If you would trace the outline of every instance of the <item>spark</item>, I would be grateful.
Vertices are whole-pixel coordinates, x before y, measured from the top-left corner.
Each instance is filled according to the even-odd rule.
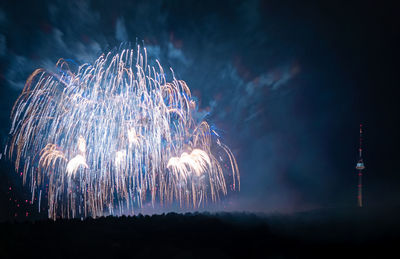
[[[147,63],[147,53],[144,48],[144,57],[139,46],[137,50],[125,49],[101,55],[93,64],[83,64],[73,72],[62,58],[58,61],[56,74],[39,68],[29,77],[23,90],[13,107],[10,145],[5,150],[14,161],[17,172],[22,171],[24,183],[28,181],[32,194],[32,202],[38,193],[39,209],[42,191],[46,192],[49,218],[64,217],[96,217],[124,211],[131,213],[140,208],[147,198],[153,207],[157,203],[163,206],[176,203],[183,207],[199,208],[209,201],[216,202],[229,193],[226,186],[232,185],[235,190],[240,190],[240,177],[236,160],[231,150],[221,142],[221,138],[206,122],[196,118],[196,104],[186,83],[182,80],[176,79],[172,70],[172,80],[168,82],[164,71],[158,60],[155,67]]]

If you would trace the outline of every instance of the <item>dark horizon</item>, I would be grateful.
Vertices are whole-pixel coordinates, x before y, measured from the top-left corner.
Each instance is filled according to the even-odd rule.
[[[267,257],[300,258],[340,257],[344,254],[348,256],[377,257],[394,252],[399,236],[399,226],[398,222],[399,208],[389,211],[366,211],[361,208],[356,208],[352,211],[331,210],[285,215],[274,215],[262,216],[249,213],[189,213],[183,214],[171,213],[159,215],[127,217],[103,217],[96,219],[65,219],[18,223],[0,223],[0,253],[5,256],[37,256],[44,257],[57,255],[62,258],[90,257],[102,258],[130,256],[152,258],[166,257],[201,258],[254,258]]]

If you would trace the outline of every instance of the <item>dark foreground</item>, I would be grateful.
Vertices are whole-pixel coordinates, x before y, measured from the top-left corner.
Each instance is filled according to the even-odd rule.
[[[92,219],[82,220],[71,220],[43,221],[20,223],[0,223],[0,258],[14,258],[18,256],[48,258],[155,258],[263,258],[267,257],[278,258],[333,258],[350,258],[371,257],[384,258],[398,246],[400,226],[397,222],[400,215],[400,209],[371,209],[321,210],[289,215],[258,215],[246,213],[192,214],[178,214],[172,213],[164,215]]]

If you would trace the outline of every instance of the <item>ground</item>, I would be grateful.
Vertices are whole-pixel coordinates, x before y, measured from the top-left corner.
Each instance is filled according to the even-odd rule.
[[[204,213],[195,213],[181,214],[171,213],[162,215],[127,217],[111,217],[81,220],[66,220],[26,222],[8,222],[0,223],[0,253],[7,258],[15,256],[70,258],[92,257],[101,258],[154,258],[263,258],[267,257],[278,258],[324,258],[329,257],[370,256],[383,257],[395,248],[396,241],[400,240],[398,219],[400,208],[385,209],[351,208],[317,210],[287,215],[279,214],[227,213],[208,214]]]

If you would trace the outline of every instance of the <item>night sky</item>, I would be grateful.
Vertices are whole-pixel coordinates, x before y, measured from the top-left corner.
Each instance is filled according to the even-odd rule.
[[[144,44],[152,58],[159,59],[165,70],[172,66],[177,77],[186,81],[200,105],[200,112],[209,113],[207,120],[217,127],[237,158],[241,174],[241,191],[226,198],[216,210],[226,210],[268,212],[288,212],[319,208],[356,206],[357,177],[355,167],[357,160],[359,124],[364,125],[364,201],[366,206],[381,206],[398,205],[400,200],[400,176],[398,172],[399,116],[399,93],[398,74],[399,62],[397,13],[395,8],[380,1],[158,1],[4,1],[0,3],[0,131],[2,151],[7,142],[12,105],[20,93],[27,78],[37,67],[52,69],[59,58],[71,59],[78,64],[92,62],[102,53],[110,50],[124,42]],[[0,219],[4,219],[17,210],[14,197],[22,200],[29,196],[19,177],[11,168],[11,163],[3,158],[1,162],[0,183]]]

